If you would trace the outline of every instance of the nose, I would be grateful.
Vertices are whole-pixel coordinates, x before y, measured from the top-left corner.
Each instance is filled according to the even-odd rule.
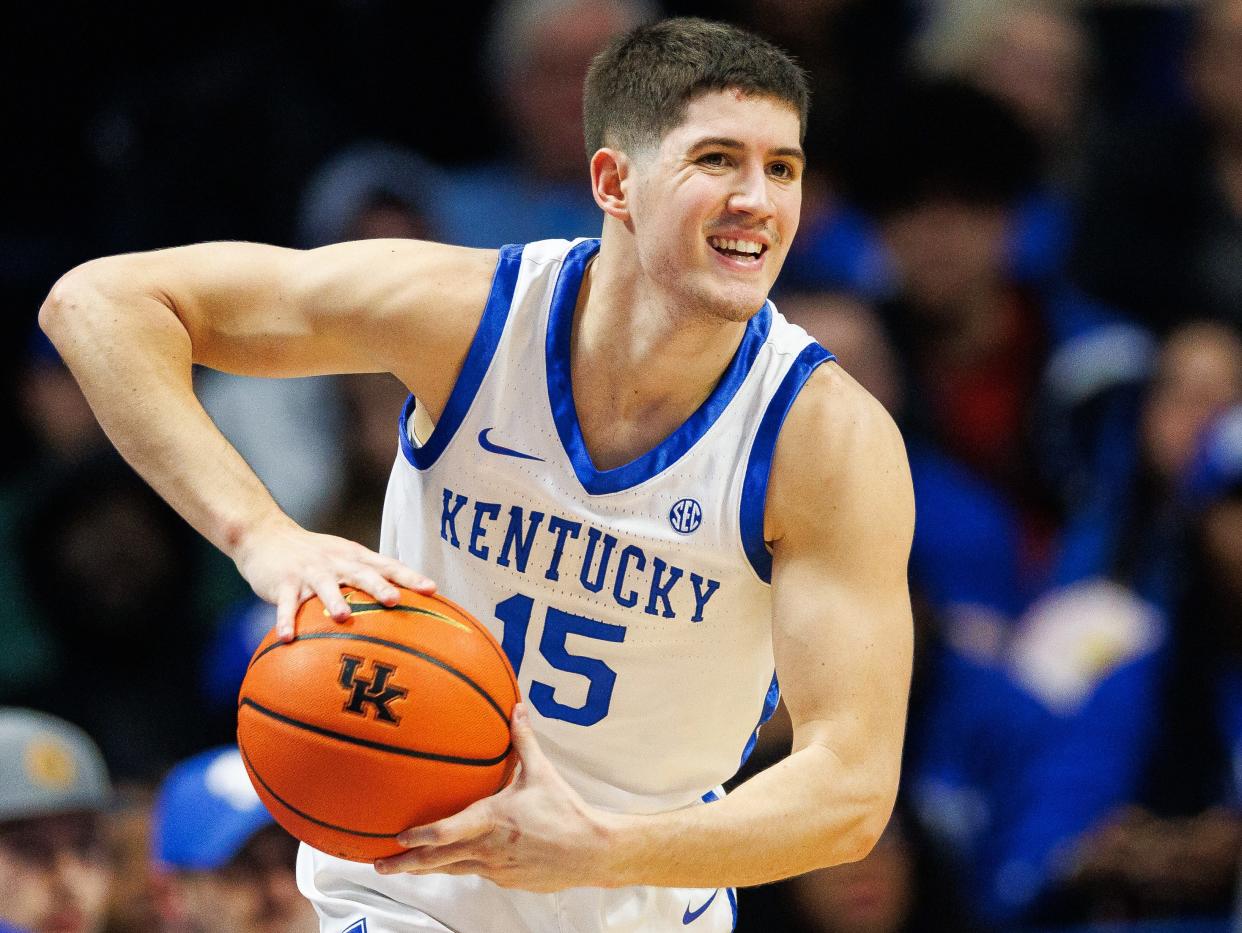
[[[774,212],[774,205],[770,196],[769,185],[764,166],[760,164],[748,165],[737,173],[735,186],[730,195],[727,206],[733,212],[760,218],[766,218]]]

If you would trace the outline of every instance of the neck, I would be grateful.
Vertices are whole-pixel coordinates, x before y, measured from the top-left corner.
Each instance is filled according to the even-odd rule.
[[[614,235],[606,226],[600,252],[586,273],[575,314],[572,363],[576,387],[610,388],[607,393],[591,392],[592,399],[604,393],[609,397],[614,416],[628,417],[656,409],[689,407],[686,417],[711,393],[732,358],[745,331],[747,323],[726,320],[697,308],[683,306],[646,277],[627,234]]]

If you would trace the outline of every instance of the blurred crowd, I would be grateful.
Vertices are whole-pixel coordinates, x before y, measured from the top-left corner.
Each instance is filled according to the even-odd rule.
[[[419,5],[383,0],[322,0],[293,8],[203,7],[192,25],[140,3],[125,24],[103,8],[16,3],[10,23],[27,41],[8,66],[53,73],[42,83],[8,81],[3,101],[15,191],[0,222],[0,293],[7,305],[4,427],[13,441],[0,469],[0,582],[14,597],[0,627],[0,930],[315,930],[293,886],[291,842],[258,809],[231,743],[238,683],[274,613],[115,456],[59,358],[33,327],[39,300],[60,272],[91,256],[213,238],[258,239],[304,248],[364,237],[421,237],[480,247],[600,232],[586,179],[579,104],[584,68],[611,34],[667,12],[726,18],[764,33],[796,54],[815,87],[801,228],[773,299],[889,408],[906,433],[919,513],[911,569],[918,648],[902,792],[890,830],[868,860],[742,893],[739,931],[863,933],[1038,930],[1237,930],[1242,864],[1242,0],[770,0],[717,4],[644,0],[504,0],[459,4],[460,15],[428,27]],[[297,521],[374,546],[404,388],[387,376],[262,381],[203,370],[195,376],[202,403]],[[769,723],[743,777],[789,751],[787,719]]]

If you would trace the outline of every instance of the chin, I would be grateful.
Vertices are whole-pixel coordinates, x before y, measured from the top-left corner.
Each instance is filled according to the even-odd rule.
[[[762,287],[746,286],[739,286],[718,290],[709,303],[711,312],[714,316],[733,322],[747,322],[764,306],[770,290],[766,285]]]

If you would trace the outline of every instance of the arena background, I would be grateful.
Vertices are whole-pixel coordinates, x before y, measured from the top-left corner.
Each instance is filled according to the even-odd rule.
[[[726,19],[764,32],[800,56],[815,85],[802,234],[775,297],[897,415],[910,442],[920,517],[912,568],[920,637],[905,783],[893,829],[866,863],[743,894],[739,930],[854,931],[1096,929],[1233,930],[1241,835],[1237,770],[1242,741],[1242,498],[1242,85],[1242,3],[1034,2],[987,0],[757,0],[752,3],[664,3],[662,12]],[[143,861],[150,790],[176,760],[229,739],[238,670],[268,619],[232,568],[146,491],[111,453],[35,320],[40,303],[58,276],[89,257],[215,239],[255,240],[302,247],[383,232],[495,247],[514,237],[591,235],[576,108],[582,56],[619,25],[656,7],[567,0],[431,5],[381,0],[290,4],[8,3],[0,98],[5,196],[0,216],[0,429],[9,440],[0,468],[0,583],[11,597],[1,622],[0,703],[48,710],[83,726],[101,746],[122,793],[114,820],[119,868],[112,931],[155,928]],[[288,509],[311,526],[373,543],[401,388],[376,377],[271,386],[198,374],[209,407]],[[778,715],[744,773],[771,762],[789,742]]]

